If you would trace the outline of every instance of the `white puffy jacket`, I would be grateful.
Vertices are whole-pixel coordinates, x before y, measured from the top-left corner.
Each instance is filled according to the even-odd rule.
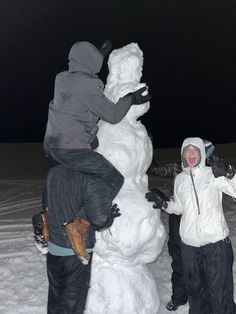
[[[203,141],[199,138],[187,138],[183,143],[181,150],[181,155],[185,147],[191,144],[199,148],[201,153],[201,161],[198,166],[190,169],[190,167],[184,167],[184,161],[182,157],[182,164],[183,172],[176,176],[174,187],[174,199],[169,202],[166,211],[171,214],[173,213],[182,215],[180,226],[180,235],[182,240],[185,244],[197,247],[216,242],[223,239],[228,236],[229,232],[223,212],[222,203],[222,192],[236,198],[236,175],[230,180],[225,177],[214,178],[211,167],[205,167],[205,151]]]

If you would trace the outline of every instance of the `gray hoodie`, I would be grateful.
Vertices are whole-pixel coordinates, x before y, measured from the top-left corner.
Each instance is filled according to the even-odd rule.
[[[89,42],[76,42],[72,47],[69,53],[69,70],[59,73],[56,77],[55,82],[54,97],[49,106],[48,120],[44,142],[44,148],[47,150],[55,148],[72,149],[91,148],[90,144],[95,140],[98,129],[97,124],[98,120],[101,119],[113,124],[120,122],[127,112],[132,104],[132,98],[130,95],[122,97],[116,105],[104,96],[103,92],[104,86],[102,82],[96,75],[100,70],[102,66],[103,58],[98,49]]]

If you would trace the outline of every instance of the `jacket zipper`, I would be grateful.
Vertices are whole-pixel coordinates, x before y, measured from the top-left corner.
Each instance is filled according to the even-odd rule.
[[[198,210],[198,215],[202,214],[201,213],[200,210],[199,201],[195,185],[192,172],[190,168],[190,174],[193,186],[195,196],[197,204]]]

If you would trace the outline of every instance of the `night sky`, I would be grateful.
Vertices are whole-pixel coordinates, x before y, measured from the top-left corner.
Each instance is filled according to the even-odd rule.
[[[113,48],[119,48],[131,42],[137,42],[144,53],[144,65],[142,81],[146,82],[152,95],[151,108],[141,120],[153,137],[155,147],[179,147],[185,137],[198,136],[211,140],[215,143],[224,143],[236,141],[236,1],[232,0],[184,0],[33,0],[0,0],[0,74],[1,78],[0,97],[1,110],[0,121],[0,142],[42,142],[44,135],[47,118],[48,105],[53,96],[54,76],[59,72],[67,69],[67,55],[72,44],[76,41],[86,40],[98,45],[108,37],[113,41]],[[100,75],[104,82],[108,73],[105,64]]]

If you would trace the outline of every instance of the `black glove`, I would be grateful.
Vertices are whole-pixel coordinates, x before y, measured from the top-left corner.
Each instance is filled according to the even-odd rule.
[[[118,207],[116,203],[111,206],[111,210],[110,215],[109,215],[104,227],[102,228],[104,229],[109,228],[113,223],[115,218],[119,217],[120,215],[121,217],[121,213],[119,213],[120,209]]]
[[[104,41],[98,49],[104,59],[108,54],[109,54],[112,48],[112,43],[110,39],[108,39]]]
[[[217,160],[213,162],[212,167],[212,171],[214,175],[216,178],[221,176],[225,176],[226,178],[231,179],[234,177],[235,173],[235,168],[233,167],[227,162],[223,160]]]
[[[166,209],[168,205],[167,202],[169,199],[165,194],[158,189],[157,188],[153,188],[148,192],[146,193],[145,198],[150,202],[154,202],[153,208],[164,209]]]
[[[126,96],[130,95],[132,98],[132,106],[133,104],[135,105],[139,105],[147,102],[151,99],[151,95],[149,94],[145,95],[145,96],[141,94],[144,93],[147,89],[147,87],[143,87],[141,88],[136,91],[132,93],[127,94]]]

